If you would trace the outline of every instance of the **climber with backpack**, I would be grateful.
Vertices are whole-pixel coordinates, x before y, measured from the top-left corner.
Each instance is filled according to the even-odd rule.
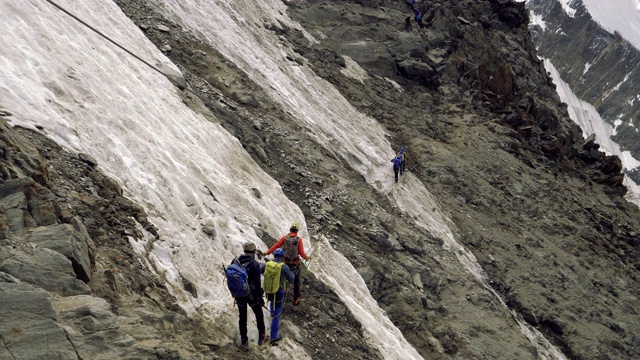
[[[301,257],[306,260],[310,260],[312,257],[307,255],[304,250],[303,239],[297,235],[300,227],[298,223],[293,223],[290,228],[290,233],[281,237],[277,243],[272,246],[269,250],[264,253],[266,255],[272,254],[277,249],[282,248],[284,251],[284,262],[293,272],[295,276],[294,282],[293,301],[293,305],[298,305],[301,299],[301,291],[300,287],[302,270],[300,264]]]
[[[245,242],[243,246],[244,253],[238,257],[234,258],[230,265],[225,268],[228,287],[238,307],[239,313],[239,329],[241,341],[240,349],[244,351],[248,351],[247,320],[247,306],[249,306],[255,314],[258,332],[258,345],[262,345],[267,339],[262,308],[265,304],[260,278],[261,274],[260,264],[255,260],[256,245],[251,242]]]
[[[398,175],[400,171],[402,163],[402,157],[403,156],[399,155],[397,157],[390,161],[393,163],[393,169],[395,176],[395,181],[397,184],[398,180]]]
[[[264,291],[267,297],[269,304],[269,309],[272,318],[270,335],[271,337],[270,345],[275,346],[283,337],[279,334],[279,330],[281,315],[284,307],[285,293],[285,289],[289,283],[293,281],[295,277],[289,266],[282,261],[285,254],[285,250],[279,248],[273,251],[274,260],[268,261],[260,266],[260,270],[264,275]]]

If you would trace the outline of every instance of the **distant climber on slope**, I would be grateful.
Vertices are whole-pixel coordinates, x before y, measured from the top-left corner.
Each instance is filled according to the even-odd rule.
[[[264,275],[264,288],[269,304],[269,309],[272,318],[270,334],[271,338],[270,345],[274,346],[283,338],[279,333],[280,321],[285,299],[285,290],[290,282],[294,280],[294,275],[289,266],[283,263],[283,257],[285,253],[284,249],[278,248],[273,252],[274,260],[261,265],[260,270]]]
[[[297,306],[301,298],[301,291],[300,286],[302,269],[300,265],[300,257],[306,260],[310,260],[312,258],[306,254],[304,250],[303,239],[297,235],[299,230],[299,223],[295,223],[291,225],[289,234],[281,237],[278,242],[271,247],[265,254],[266,255],[272,254],[276,249],[281,248],[284,250],[284,263],[290,267],[295,275],[294,284],[294,293],[293,304]]]
[[[404,147],[401,147],[399,155],[401,158],[401,162],[399,171],[402,176],[405,171],[405,162],[406,158],[405,149]]]
[[[399,155],[391,161],[393,164],[393,169],[395,176],[395,181],[397,184],[398,180],[398,176],[401,166],[402,161],[402,157]]]

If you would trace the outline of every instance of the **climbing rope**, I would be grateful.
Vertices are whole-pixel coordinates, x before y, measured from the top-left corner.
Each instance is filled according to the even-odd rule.
[[[144,64],[167,78],[170,82],[179,87],[183,87],[161,70],[126,48],[100,31],[81,19],[80,18],[52,0],[44,0],[46,1],[72,18],[99,35],[116,46],[135,58]]]
[[[290,286],[288,286],[288,282],[286,282],[285,289],[283,296],[282,303],[282,307],[278,313],[274,315],[274,313],[265,305],[261,306],[268,311],[272,318],[278,317],[283,311],[290,294]],[[272,303],[274,307],[274,311],[277,306],[275,305],[276,303],[276,294],[278,293],[273,293],[273,298]],[[267,294],[267,302],[269,302],[269,299]]]

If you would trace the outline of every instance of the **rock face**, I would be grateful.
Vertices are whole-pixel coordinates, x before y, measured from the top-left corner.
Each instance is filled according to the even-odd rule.
[[[51,297],[47,291],[22,282],[4,273],[0,273],[0,309],[3,315],[3,320],[0,324],[0,334],[2,335],[3,345],[0,349],[0,356],[4,359],[20,358],[25,359],[43,359],[48,358],[71,359],[78,359],[77,355],[72,344],[67,338],[65,330],[57,321],[57,314],[53,309]]]
[[[412,13],[402,1],[288,1],[288,13],[321,41],[311,44],[300,31],[272,23],[263,26],[291,52],[291,61],[307,66],[336,87],[355,107],[386,126],[396,147],[407,146],[407,173],[397,186],[405,186],[407,176],[424,183],[450,221],[457,239],[479,259],[492,292],[460,266],[457,255],[371,187],[338,156],[316,143],[308,133],[286,131],[296,122],[270,100],[270,96],[210,45],[165,18],[150,1],[115,1],[158,47],[171,46],[167,55],[179,66],[189,87],[200,99],[184,98],[195,110],[203,102],[242,143],[262,169],[281,182],[284,192],[303,209],[311,233],[326,237],[357,269],[381,307],[423,357],[431,359],[537,359],[539,351],[522,334],[509,309],[551,339],[571,359],[625,359],[639,356],[640,210],[623,200],[619,159],[603,155],[591,138],[584,142],[579,128],[569,119],[537,54],[528,31],[528,16],[523,4],[507,0],[428,0],[419,2],[425,27],[404,20]],[[128,239],[159,234],[139,206],[122,197],[122,187],[102,174],[90,154],[77,155],[64,151],[40,133],[11,128],[0,122],[0,180],[0,307],[7,320],[0,323],[0,359],[24,353],[24,358],[185,359],[238,358],[273,358],[268,351],[241,355],[219,327],[194,314],[187,318],[159,276],[132,249]],[[312,274],[306,274],[302,292],[309,295],[300,307],[286,307],[285,335],[299,342],[313,359],[357,358],[376,359],[384,356],[366,342],[362,326],[335,294]],[[368,75],[355,78],[344,75],[354,60]],[[287,143],[299,143],[298,151],[290,152]],[[260,231],[267,245],[276,240]],[[505,307],[492,291],[498,292],[510,308]],[[41,333],[51,334],[47,343],[41,342]],[[293,172],[288,164],[299,164]]]
[[[572,2],[571,6],[577,11],[572,18],[564,11],[557,0],[530,0],[526,6],[544,21],[544,28],[538,26],[532,27],[532,35],[541,56],[550,59],[579,98],[593,105],[607,122],[616,127],[616,133],[612,138],[621,145],[621,149],[630,151],[635,158],[640,158],[640,144],[638,132],[635,124],[640,117],[640,101],[636,84],[640,83],[640,52],[618,34],[611,34],[599,26],[590,15],[581,0]]]
[[[547,335],[572,359],[637,358],[638,314],[631,310],[639,297],[636,287],[640,262],[635,238],[640,230],[638,209],[621,198],[626,189],[620,185],[619,160],[605,156],[594,142],[585,142],[579,129],[568,117],[534,47],[528,28],[528,14],[523,4],[507,0],[448,0],[419,2],[426,27],[404,21],[412,12],[403,2],[363,1],[288,1],[288,13],[321,42],[311,44],[300,31],[272,23],[263,26],[294,52],[290,60],[310,67],[319,76],[330,82],[359,110],[387,126],[397,147],[408,146],[408,170],[427,186],[453,222],[459,239],[477,256],[492,285],[525,320]],[[308,134],[283,132],[294,123],[253,81],[218,54],[215,48],[173,28],[170,36],[149,26],[144,32],[159,47],[171,44],[170,59],[180,66],[189,84],[267,173],[282,181],[283,191],[303,208],[311,232],[332,239],[332,245],[353,263],[388,316],[425,358],[457,358],[534,359],[538,350],[525,340],[506,309],[467,273],[460,270],[454,254],[442,250],[443,241],[414,225],[402,211],[392,206],[331,152],[320,148]],[[313,341],[332,329],[331,317],[324,317],[327,302],[305,303],[313,325],[305,327]],[[168,22],[143,1],[116,1],[136,23]],[[343,72],[354,60],[369,76],[349,78]],[[316,282],[303,290],[317,295],[314,301],[330,296]],[[331,357],[319,343],[307,348],[318,360]],[[292,154],[283,144],[297,140],[301,150]],[[295,324],[306,323],[296,312],[289,315]],[[289,163],[300,164],[292,175]]]
[[[188,319],[150,269],[142,268],[127,239],[129,235],[140,236],[139,229],[133,222],[134,217],[151,234],[154,230],[138,207],[122,197],[122,190],[113,179],[109,179],[95,170],[95,163],[87,162],[88,155],[78,156],[61,149],[41,135],[27,130],[9,128],[4,118],[0,118],[0,146],[2,153],[0,187],[0,309],[2,316],[0,323],[0,359],[116,359],[126,358],[147,359],[180,359],[178,348],[185,354],[193,354],[192,358],[210,358],[206,347],[196,350],[190,340],[210,338],[207,328],[199,324],[197,319]],[[189,324],[183,335],[175,336],[174,330]],[[55,170],[50,173],[49,166],[53,161]]]

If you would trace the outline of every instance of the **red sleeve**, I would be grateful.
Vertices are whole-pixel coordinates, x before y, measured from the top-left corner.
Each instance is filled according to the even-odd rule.
[[[286,238],[286,236],[284,236],[280,238],[278,242],[271,247],[268,251],[263,254],[267,255],[274,253],[272,252],[279,248],[283,245]]]
[[[299,236],[298,248],[298,252],[301,257],[306,260],[307,258],[307,256],[304,250],[303,241],[304,240],[300,237]]]

